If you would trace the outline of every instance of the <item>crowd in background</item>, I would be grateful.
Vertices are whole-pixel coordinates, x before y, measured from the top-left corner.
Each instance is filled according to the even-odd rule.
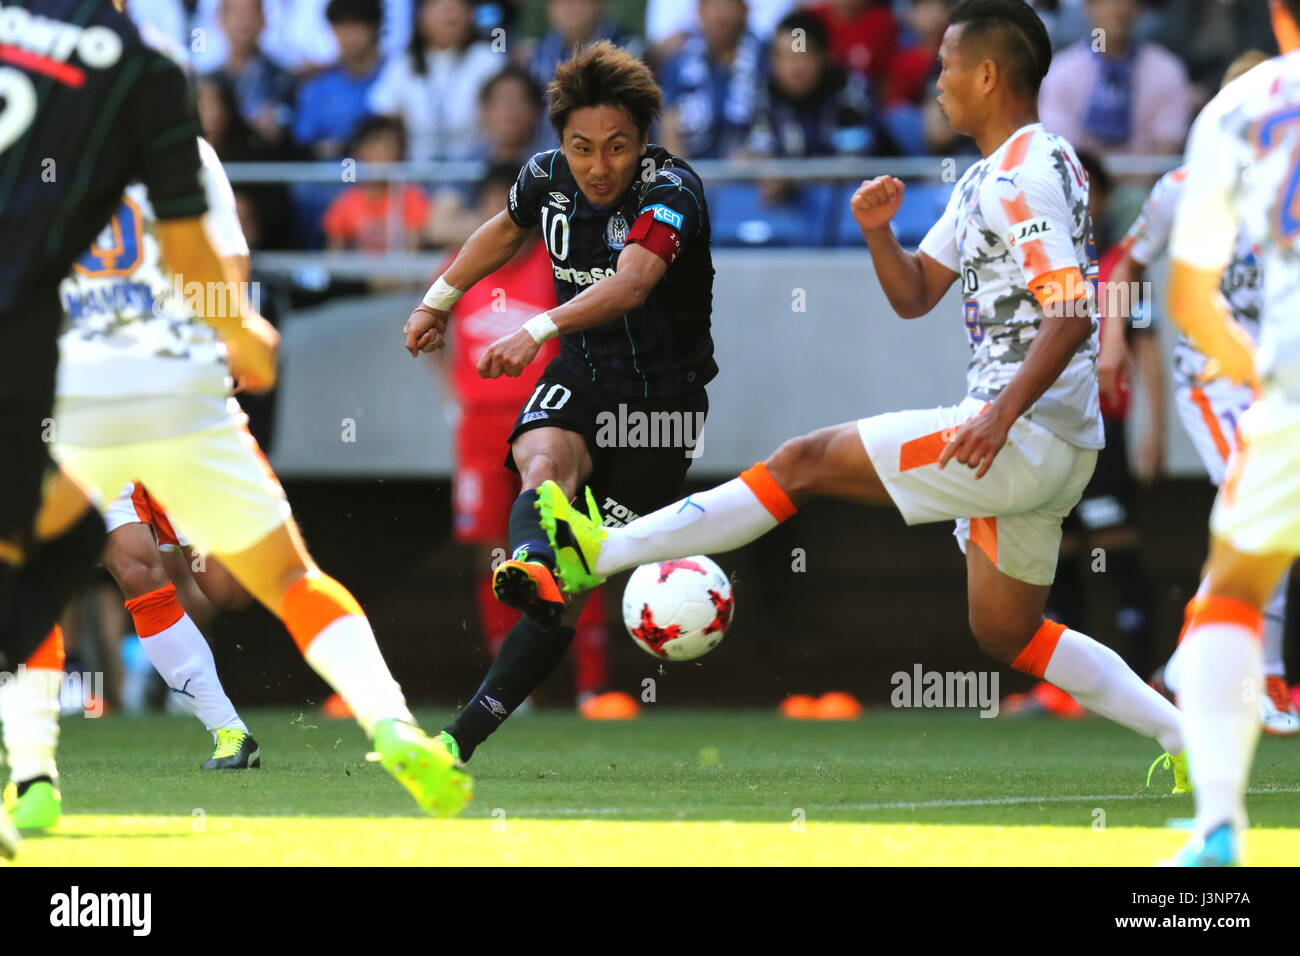
[[[130,0],[131,15],[194,70],[202,126],[223,160],[477,160],[520,166],[532,153],[558,144],[545,118],[544,89],[558,63],[592,41],[609,39],[644,56],[661,80],[667,107],[651,137],[684,158],[953,155],[973,148],[950,129],[934,101],[938,46],[955,0],[377,0]],[[1225,65],[1244,48],[1272,49],[1265,0],[1036,0],[1057,51],[1039,103],[1046,128],[1099,155],[1177,153],[1194,115],[1214,90]],[[455,245],[467,236],[475,197],[463,189],[300,187],[264,185],[240,190],[241,210],[254,247],[387,249]],[[789,193],[767,183],[761,199],[771,206],[791,199]]]

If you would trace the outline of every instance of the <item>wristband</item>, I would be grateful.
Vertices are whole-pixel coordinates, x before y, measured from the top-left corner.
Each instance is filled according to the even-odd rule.
[[[423,304],[434,309],[444,311],[449,310],[464,293],[452,286],[440,275],[426,293],[423,299]]]
[[[559,334],[559,330],[551,318],[549,312],[544,312],[525,322],[522,326],[539,345]]]

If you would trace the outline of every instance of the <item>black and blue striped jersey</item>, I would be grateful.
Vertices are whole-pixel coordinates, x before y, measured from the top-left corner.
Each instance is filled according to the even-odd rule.
[[[60,282],[109,222],[131,180],[143,181],[158,219],[195,218],[208,210],[197,143],[200,129],[191,93],[181,68],[169,58],[143,43],[134,25],[107,0],[6,0],[0,4],[0,234],[0,314],[42,299],[56,298]]]
[[[652,143],[641,158],[642,168],[622,198],[605,206],[594,206],[582,193],[560,149],[538,153],[523,166],[508,198],[508,214],[520,228],[540,228],[551,260],[559,304],[567,302],[589,285],[615,273],[618,259],[639,217],[647,216],[674,229],[678,248],[665,274],[640,307],[596,327],[562,336],[560,360],[565,368],[607,392],[631,398],[676,398],[697,391],[717,374],[710,327],[714,270],[711,259],[709,214],[700,178],[684,161]]]

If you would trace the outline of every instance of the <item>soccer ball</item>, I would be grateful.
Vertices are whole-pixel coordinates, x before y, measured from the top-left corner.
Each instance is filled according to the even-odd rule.
[[[624,622],[634,641],[646,652],[657,658],[678,661],[695,659],[713,649],[723,638],[732,618],[733,599],[730,581],[718,565],[709,558],[699,555],[642,565],[633,572],[625,589],[623,603]]]

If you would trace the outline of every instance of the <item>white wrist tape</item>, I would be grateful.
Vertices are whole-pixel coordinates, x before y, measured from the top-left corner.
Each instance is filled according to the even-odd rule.
[[[525,322],[522,328],[528,332],[537,344],[541,344],[559,334],[559,330],[551,318],[549,312],[544,312]]]
[[[452,286],[440,275],[426,293],[423,299],[423,304],[431,308],[444,311],[450,309],[464,293]]]

